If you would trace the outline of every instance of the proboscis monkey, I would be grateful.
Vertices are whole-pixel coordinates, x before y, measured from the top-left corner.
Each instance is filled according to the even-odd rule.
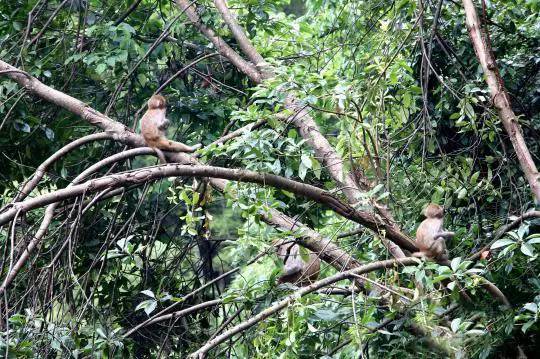
[[[284,264],[283,273],[277,280],[278,283],[291,283],[298,286],[306,286],[318,279],[320,268],[320,259],[316,253],[310,251],[308,254],[308,258],[304,259],[300,252],[300,247],[296,242],[289,241],[278,240],[274,242],[279,258],[282,259]]]
[[[195,146],[188,146],[182,143],[169,140],[165,137],[165,132],[168,127],[170,122],[166,117],[166,101],[164,97],[160,95],[153,95],[149,100],[147,104],[148,108],[141,120],[141,132],[147,145],[155,150],[161,162],[166,163],[162,150],[177,152],[193,152],[200,147],[200,144]]]
[[[425,257],[439,261],[444,260],[448,260],[448,256],[446,248],[445,240],[453,237],[455,233],[444,230],[443,225],[444,208],[442,206],[431,203],[426,206],[423,212],[426,218],[420,224],[416,232],[416,244],[420,251],[412,255],[419,257]]]

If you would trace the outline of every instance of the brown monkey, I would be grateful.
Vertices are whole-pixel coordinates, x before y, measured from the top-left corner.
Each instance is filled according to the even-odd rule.
[[[277,283],[291,283],[300,286],[306,286],[318,279],[320,268],[320,260],[316,253],[310,252],[308,260],[303,259],[300,252],[300,246],[294,242],[286,242],[279,240],[273,243],[275,244],[278,256],[282,259],[284,264],[283,275],[278,278]]]
[[[420,251],[412,255],[419,257],[425,257],[439,261],[448,260],[448,256],[445,243],[445,239],[451,238],[456,234],[453,232],[445,231],[443,227],[443,222],[444,208],[438,204],[429,203],[423,212],[426,218],[421,222],[416,232],[416,244]]]
[[[166,101],[164,97],[160,95],[153,95],[148,102],[148,108],[141,120],[141,132],[147,145],[155,150],[161,162],[166,163],[165,158],[161,150],[177,152],[194,152],[200,145],[192,146],[194,147],[188,146],[182,143],[168,140],[165,135],[165,132],[169,124],[169,121],[166,117]]]

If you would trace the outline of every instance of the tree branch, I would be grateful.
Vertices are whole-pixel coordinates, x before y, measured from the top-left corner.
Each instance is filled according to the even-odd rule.
[[[364,225],[374,231],[379,231],[379,222],[375,216],[364,212],[357,211],[351,206],[343,202],[329,192],[314,186],[292,180],[276,175],[238,169],[232,169],[202,165],[194,166],[175,164],[168,164],[159,166],[145,168],[107,176],[96,179],[29,199],[22,202],[14,203],[13,207],[0,214],[0,226],[11,220],[18,211],[26,212],[32,209],[78,196],[84,193],[91,193],[109,188],[115,188],[173,176],[208,177],[226,179],[252,183],[279,188],[310,199],[318,203],[325,205],[344,217]],[[392,237],[404,248],[413,251],[417,250],[415,244],[407,237],[403,237],[394,232]],[[77,177],[78,178],[84,175],[86,171]]]
[[[52,200],[46,209],[44,216],[38,229],[22,253],[17,261],[8,271],[4,280],[0,286],[0,296],[15,278],[17,274],[24,265],[35,248],[40,242],[47,231],[49,226],[53,219],[55,210],[59,204],[61,200]],[[121,160],[139,155],[148,154],[158,155],[153,148],[143,147],[124,151],[104,159],[96,163],[78,175],[64,190],[68,191],[85,178],[99,169],[107,165],[117,162]],[[19,208],[27,202],[17,202],[12,204],[14,208]],[[11,209],[0,215],[0,217],[11,212]],[[113,187],[105,187],[102,189],[107,190]],[[25,212],[21,209],[16,212],[15,217],[20,211]],[[54,196],[54,192],[48,194]],[[87,192],[85,189],[81,194]]]
[[[37,168],[33,176],[24,184],[22,188],[12,201],[14,202],[18,202],[25,199],[37,185],[47,171],[48,167],[71,151],[78,148],[83,145],[90,142],[114,138],[111,133],[102,132],[85,136],[69,143],[54,153],[41,164]]]
[[[49,87],[30,75],[0,60],[0,71],[4,70],[8,77],[12,79],[32,93],[71,112],[105,131],[110,132],[116,141],[134,147],[141,147],[146,145],[144,139],[127,127],[113,120],[109,117],[97,111],[86,104],[62,92]],[[321,258],[337,269],[356,267],[360,263],[348,253],[332,243],[330,239],[324,238],[317,232],[298,221],[274,209],[270,209],[268,213],[261,213],[262,218],[267,224],[284,231],[290,231],[300,239],[298,243],[319,254]],[[195,158],[184,153],[177,153],[165,152],[167,159],[172,162],[191,165],[201,164]],[[378,220],[376,233],[382,233],[391,239],[395,232],[385,222]],[[210,183],[217,190],[222,192],[226,190],[227,181],[211,177]],[[405,235],[397,234],[403,237],[410,241]]]
[[[497,110],[502,123],[510,139],[522,169],[528,182],[535,199],[535,203],[540,204],[540,175],[534,162],[524,139],[521,127],[518,119],[512,109],[510,99],[501,76],[494,56],[486,29],[482,29],[480,21],[477,14],[472,0],[463,0],[463,5],[466,17],[466,22],[472,44],[485,75],[485,79],[490,91],[493,104]]]
[[[243,28],[239,26],[237,21],[233,14],[229,10],[226,4],[226,0],[214,0],[214,4],[220,13],[222,18],[229,28],[234,36],[243,52],[250,60],[253,63],[257,66],[259,64],[265,62],[264,58],[259,54],[248,38],[244,33]]]
[[[183,0],[175,0],[176,3],[180,10],[185,12],[192,24],[213,43],[217,50],[224,56],[239,70],[249,77],[254,83],[261,83],[261,75],[255,66],[244,59],[225,42],[225,41],[215,34],[215,32],[204,24],[202,22],[194,7],[190,7],[190,2]]]
[[[342,159],[328,141],[321,133],[318,126],[307,110],[305,105],[292,94],[287,94],[284,107],[294,113],[287,121],[295,126],[306,143],[314,149],[317,158],[327,170],[346,196],[350,204],[356,204],[359,200],[359,196],[362,192],[356,183],[352,175],[344,170]],[[240,48],[247,49],[247,56],[259,56],[252,44],[234,18],[223,1],[216,0],[216,5],[226,23],[239,43],[243,43]],[[218,49],[227,58],[236,65],[237,59],[229,57],[226,47],[222,49],[217,45],[225,42],[210,29],[203,25],[193,8],[184,11],[190,20]],[[375,207],[383,219],[387,228],[391,228],[393,232],[401,233],[385,207],[373,201]],[[392,255],[397,258],[406,257],[400,246],[382,239],[384,244]],[[257,81],[252,78],[256,83],[273,76],[273,72],[269,65],[263,61],[257,63],[263,77]],[[177,5],[182,9],[188,6],[186,0],[176,0]],[[235,51],[234,55],[239,56]]]
[[[213,348],[229,339],[235,335],[249,328],[272,315],[284,309],[299,298],[326,286],[351,277],[356,274],[365,274],[376,270],[394,267],[395,266],[407,266],[416,264],[418,260],[411,258],[403,258],[405,259],[387,260],[370,263],[347,271],[338,273],[295,291],[294,293],[288,296],[256,315],[224,332],[213,340],[209,341],[195,352],[188,357],[193,358],[203,358],[206,353]]]

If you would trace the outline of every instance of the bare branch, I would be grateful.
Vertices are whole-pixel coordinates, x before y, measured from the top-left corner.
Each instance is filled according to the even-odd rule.
[[[42,83],[38,80],[10,65],[0,60],[0,71],[5,70],[9,72],[8,76],[29,91],[48,101],[57,105],[81,117],[90,123],[104,130],[113,134],[114,139],[129,146],[138,147],[145,146],[144,139],[139,135],[134,133],[127,127],[113,120],[109,117],[97,111],[86,104],[60,91],[54,89]],[[339,270],[356,267],[360,263],[348,253],[331,242],[329,238],[324,238],[317,232],[298,221],[272,208],[268,213],[261,213],[262,219],[268,224],[283,231],[290,231],[300,239],[298,243],[319,254],[321,258]],[[184,164],[193,165],[201,164],[194,158],[184,153],[175,153],[165,152],[168,161]],[[396,234],[395,230],[383,221],[378,221],[376,233],[383,233],[386,237],[391,238]],[[227,181],[216,178],[210,178],[209,181],[214,188],[222,192],[226,189]],[[398,232],[397,237],[405,238],[410,241],[408,237]]]
[[[257,51],[248,38],[244,33],[244,30],[239,26],[237,21],[233,14],[229,10],[225,0],[214,0],[214,4],[220,13],[222,18],[227,25],[231,31],[234,37],[237,41],[244,54],[256,65],[266,62],[263,58]]]
[[[186,315],[196,311],[202,309],[220,304],[223,302],[223,299],[216,299],[197,304],[185,309],[180,310],[172,313],[156,317],[149,321],[146,325],[150,325],[159,322],[167,320],[175,320]]]
[[[185,12],[192,24],[212,42],[218,51],[230,61],[237,68],[251,79],[254,83],[260,83],[262,78],[260,73],[255,66],[244,59],[235,51],[220,37],[216,35],[214,31],[201,22],[200,18],[194,7],[190,7],[190,3],[185,0],[175,0],[176,3],[181,10]]]
[[[112,134],[103,132],[85,136],[69,143],[54,153],[41,164],[37,168],[33,176],[24,184],[22,188],[12,201],[17,202],[26,198],[37,185],[47,171],[48,167],[71,151],[85,144],[90,142],[113,138]]]
[[[135,9],[136,11],[136,9],[142,0],[135,0],[128,8],[119,18],[114,21],[113,25],[116,26],[120,25]]]
[[[540,175],[525,141],[519,121],[512,109],[510,99],[501,76],[494,56],[486,29],[482,29],[480,21],[477,14],[472,0],[463,0],[463,6],[465,10],[466,22],[472,44],[485,75],[485,79],[490,91],[493,104],[497,110],[502,123],[510,139],[522,169],[527,179],[536,203],[540,205]]]
[[[260,173],[246,170],[225,168],[209,166],[189,166],[177,164],[166,164],[107,176],[59,190],[16,203],[11,208],[0,215],[0,226],[11,220],[19,209],[25,212],[35,208],[78,196],[84,193],[91,193],[109,188],[115,188],[173,176],[210,177],[253,183],[282,189],[310,199],[318,203],[325,205],[346,218],[362,224],[375,231],[379,230],[379,222],[375,216],[364,212],[357,211],[351,206],[343,202],[329,192],[314,186],[272,174]],[[409,250],[416,251],[416,246],[408,237],[404,237],[394,232],[393,237],[400,245]],[[85,175],[86,171],[78,177]],[[121,153],[114,156],[121,156]]]
[[[54,200],[43,205],[49,204],[45,211],[44,217],[38,229],[17,261],[15,265],[11,266],[4,280],[0,286],[0,293],[1,295],[14,279],[19,271],[24,265],[35,248],[40,242],[43,237],[46,233],[51,222],[54,217],[55,210],[61,201]],[[104,166],[117,162],[121,160],[139,155],[148,154],[156,154],[153,148],[143,147],[124,151],[104,159],[96,163],[78,175],[64,190],[68,190],[88,176]],[[13,204],[13,208],[24,208],[24,202],[17,202]],[[104,190],[112,189],[112,187],[105,187]],[[7,214],[13,210],[8,210],[3,214]],[[54,196],[55,191],[49,194]],[[88,192],[85,190],[80,194]],[[19,213],[18,209],[15,216]],[[18,207],[22,204],[22,207]]]

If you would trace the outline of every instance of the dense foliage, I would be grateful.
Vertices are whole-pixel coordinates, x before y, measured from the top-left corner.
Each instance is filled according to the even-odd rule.
[[[492,101],[467,31],[461,2],[428,0],[365,1],[300,1],[230,0],[228,5],[257,50],[273,68],[274,76],[257,84],[224,57],[172,2],[159,0],[126,1],[78,0],[0,1],[0,59],[32,75],[46,85],[78,99],[136,132],[148,98],[162,85],[168,101],[169,137],[188,144],[203,143],[198,158],[203,164],[275,174],[319,187],[345,198],[321,158],[296,127],[284,119],[286,95],[299,98],[343,162],[364,189],[355,208],[374,214],[374,201],[386,205],[400,229],[413,237],[423,207],[430,202],[446,205],[445,226],[457,234],[448,244],[451,267],[425,261],[369,273],[364,290],[337,294],[318,291],[302,297],[207,353],[209,357],[434,357],[516,357],[518,350],[531,357],[539,351],[540,277],[540,220],[532,216],[491,243],[497,230],[535,206],[530,189]],[[95,195],[85,194],[61,203],[43,240],[3,296],[0,353],[12,357],[185,357],[228,328],[248,320],[299,288],[276,282],[282,267],[271,246],[276,239],[292,237],[288,231],[267,225],[261,218],[274,208],[302,222],[362,263],[391,258],[383,233],[370,231],[324,206],[285,190],[243,182],[228,182],[221,193],[201,179],[177,177],[132,186],[88,205]],[[40,164],[67,143],[99,130],[87,120],[33,93],[0,73],[0,203],[5,209]],[[477,0],[478,11],[489,32],[495,57],[534,161],[540,165],[540,3],[535,0]],[[97,161],[127,149],[117,140],[90,142],[54,162],[30,198],[65,188],[77,175]],[[41,223],[44,207],[21,214],[0,229],[3,279]],[[201,20],[241,54],[241,49],[211,1],[196,1]],[[219,299],[218,303],[183,316],[146,325],[126,338],[123,334],[173,303],[176,311]],[[155,157],[143,156],[102,168],[93,178],[157,164]],[[511,302],[511,308],[503,307],[480,287],[480,276],[496,284]],[[265,119],[264,124],[223,144],[210,144],[227,133]],[[471,260],[470,256],[491,242],[489,257]],[[337,273],[336,267],[324,260],[321,279]],[[467,302],[458,292],[464,288],[473,301]],[[185,66],[208,54],[206,58],[182,71]],[[333,285],[350,288],[351,280]]]

